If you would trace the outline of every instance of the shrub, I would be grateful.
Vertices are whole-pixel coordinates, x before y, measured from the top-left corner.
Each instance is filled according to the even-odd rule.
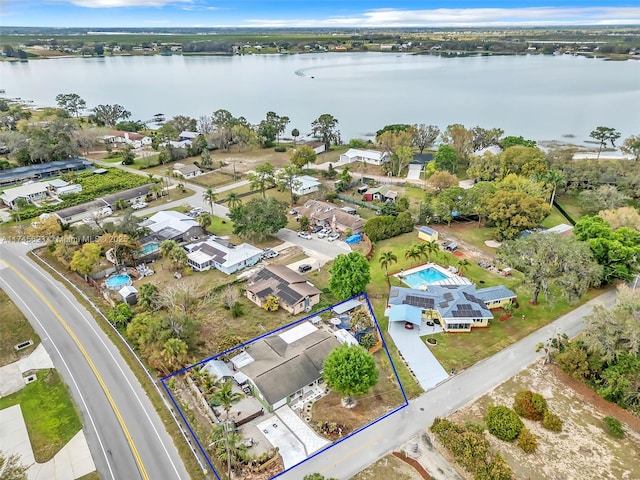
[[[560,417],[547,410],[544,414],[543,421],[542,423],[543,427],[551,431],[562,431],[563,422]]]
[[[505,406],[491,406],[488,411],[486,418],[486,423],[488,431],[499,439],[510,442],[517,438],[524,426],[523,422],[517,414],[511,409]]]
[[[230,309],[230,313],[233,318],[236,318],[243,315],[244,313],[243,307],[242,304],[236,301],[232,306]]]
[[[526,453],[530,453],[535,452],[538,446],[537,437],[530,431],[525,427],[521,431],[518,437],[518,446]]]
[[[517,392],[514,399],[513,410],[522,417],[532,420],[538,421],[543,419],[544,415],[548,408],[546,401],[542,395],[525,390]]]
[[[605,431],[611,436],[619,439],[624,437],[625,433],[624,429],[620,421],[615,418],[610,416],[607,416],[603,419],[605,427]]]
[[[280,145],[281,146],[276,146],[274,149],[275,152],[285,152],[286,150],[286,146]]]

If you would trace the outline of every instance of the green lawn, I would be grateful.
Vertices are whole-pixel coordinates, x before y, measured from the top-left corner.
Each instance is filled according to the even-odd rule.
[[[34,331],[31,325],[22,313],[10,299],[4,291],[0,289],[0,312],[2,312],[2,324],[0,338],[0,365],[7,365],[32,352],[40,342],[40,338]],[[33,345],[17,352],[13,346],[32,339]]]
[[[572,216],[576,222],[580,217],[584,215],[583,210],[580,204],[578,194],[574,195],[558,195],[556,198],[556,202],[566,211]]]
[[[0,409],[20,404],[34,452],[36,462],[40,463],[49,461],[82,428],[82,422],[67,388],[55,370],[38,370],[37,375],[37,380],[27,385],[20,391],[0,399]]]
[[[550,228],[563,223],[570,223],[560,212],[557,208],[553,207],[550,214],[540,225],[545,228]]]

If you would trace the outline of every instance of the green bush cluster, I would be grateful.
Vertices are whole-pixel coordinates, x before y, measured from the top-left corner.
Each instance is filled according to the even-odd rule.
[[[275,152],[286,152],[286,146],[282,145],[278,146],[277,145],[274,149]]]
[[[518,446],[526,453],[532,453],[536,451],[538,446],[538,441],[536,436],[529,430],[525,426],[521,431],[518,437]]]
[[[561,420],[559,416],[549,411],[545,411],[542,423],[543,427],[549,430],[558,432],[562,430],[563,425],[563,421]]]
[[[401,213],[397,217],[391,216],[378,216],[367,220],[363,228],[364,232],[372,242],[378,241],[394,237],[401,234],[411,232],[414,226],[414,223],[410,213],[406,211]]]
[[[615,418],[610,416],[607,416],[603,419],[605,427],[605,431],[611,436],[619,439],[624,437],[625,433],[624,429],[620,421]]]
[[[514,400],[513,409],[519,416],[532,420],[539,421],[543,419],[544,413],[549,409],[545,398],[541,395],[527,390],[523,390],[516,393]]]
[[[490,406],[486,418],[486,423],[488,431],[499,439],[510,442],[517,438],[524,426],[524,425],[517,413],[508,407],[504,406]]]
[[[490,445],[483,432],[482,428],[476,425],[470,425],[462,426],[445,419],[436,418],[430,429],[453,455],[456,461],[469,472],[474,473],[474,480],[512,480],[514,477],[503,457],[498,454],[491,454]]]

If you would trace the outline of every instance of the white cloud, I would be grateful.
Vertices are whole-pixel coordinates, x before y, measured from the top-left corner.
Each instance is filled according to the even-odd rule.
[[[640,8],[636,7],[531,7],[529,8],[486,8],[421,10],[377,9],[366,11],[361,15],[306,19],[249,19],[243,22],[245,26],[266,27],[308,26],[329,27],[354,27],[455,26],[532,25],[544,25],[573,24],[577,25],[636,24],[640,23]]]

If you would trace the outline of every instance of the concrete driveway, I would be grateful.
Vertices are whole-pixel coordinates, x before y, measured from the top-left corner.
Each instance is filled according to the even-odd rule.
[[[282,457],[285,469],[291,468],[306,459],[305,448],[303,444],[286,426],[284,422],[274,415],[257,425],[267,439],[274,447],[278,448],[278,452]]]
[[[316,235],[312,235],[312,239],[306,239],[298,237],[295,231],[285,228],[279,231],[276,236],[281,240],[301,247],[306,254],[320,259],[324,258],[325,262],[333,259],[340,254],[346,254],[351,251],[350,247],[343,241],[337,240],[331,243],[326,239],[319,239]]]
[[[449,377],[447,373],[428,348],[423,342],[420,337],[420,329],[409,330],[404,328],[404,322],[390,322],[388,330],[396,346],[400,352],[421,386],[426,391],[431,389]]]

